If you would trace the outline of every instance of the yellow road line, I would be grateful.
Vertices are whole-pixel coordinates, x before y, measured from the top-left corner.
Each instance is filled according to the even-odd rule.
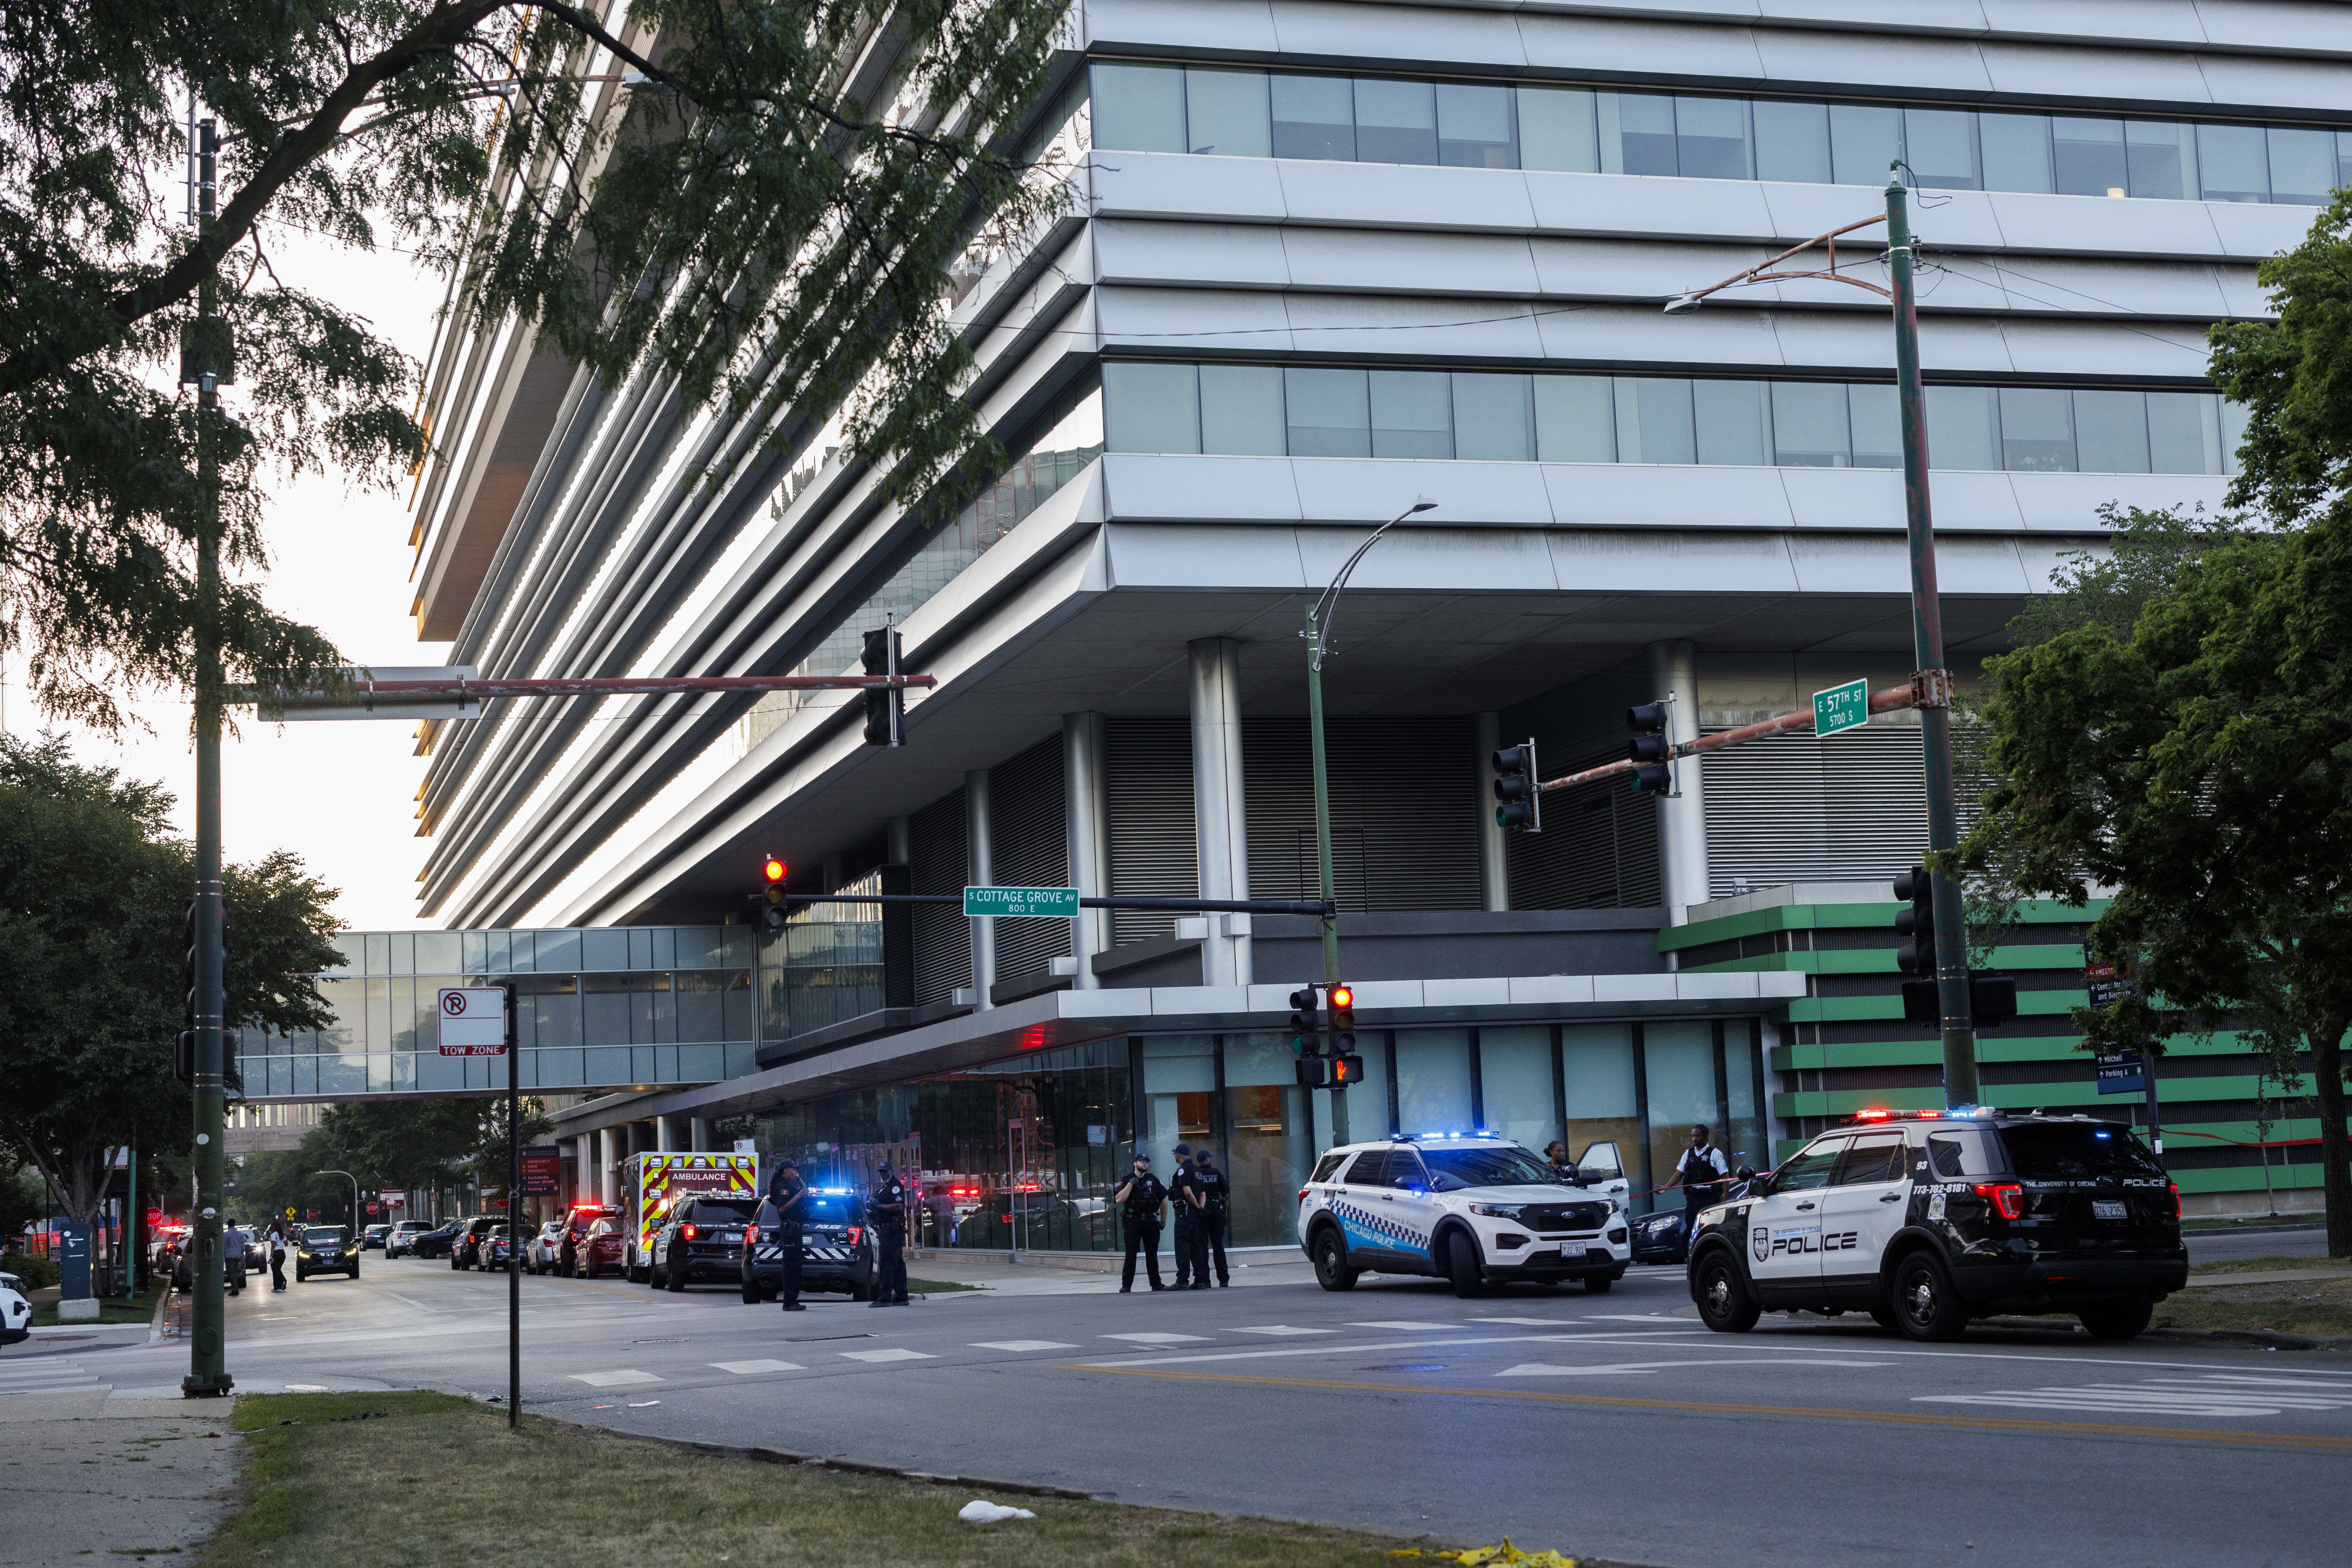
[[[1518,1389],[1469,1388],[1226,1374],[1197,1373],[1076,1363],[1060,1368],[1136,1376],[1324,1390],[1427,1395],[1578,1406],[1857,1421],[2064,1435],[2095,1435],[2352,1452],[2352,1438],[1988,1416],[1969,1416],[1906,1412],[1768,1406],[1557,1393]]]

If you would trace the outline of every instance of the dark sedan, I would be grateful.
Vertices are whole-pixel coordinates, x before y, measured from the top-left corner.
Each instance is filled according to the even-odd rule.
[[[704,1281],[740,1284],[744,1227],[752,1217],[748,1206],[698,1198],[675,1207],[654,1239],[648,1281],[654,1288],[682,1292],[690,1281]]]
[[[404,1250],[420,1259],[449,1257],[456,1241],[468,1222],[463,1218],[452,1218],[436,1228],[417,1232],[404,1244]]]
[[[298,1241],[296,1250],[296,1275],[298,1282],[306,1281],[316,1273],[342,1272],[354,1281],[360,1277],[360,1243],[345,1227],[306,1227]]]

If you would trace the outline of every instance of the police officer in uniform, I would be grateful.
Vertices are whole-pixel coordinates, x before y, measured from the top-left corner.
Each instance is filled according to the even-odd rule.
[[[1203,1147],[1195,1156],[1194,1180],[1202,1202],[1196,1230],[1196,1289],[1209,1289],[1209,1265],[1213,1255],[1218,1286],[1229,1286],[1230,1282],[1224,1242],[1228,1227],[1230,1185],[1224,1174],[1214,1166],[1212,1152]]]
[[[877,1165],[877,1179],[866,1207],[868,1217],[876,1229],[879,1264],[872,1287],[872,1307],[908,1304],[908,1283],[903,1251],[906,1234],[908,1192],[887,1160]]]
[[[1193,1222],[1198,1209],[1192,1180],[1192,1149],[1188,1144],[1180,1142],[1174,1147],[1175,1169],[1166,1187],[1173,1214],[1173,1250],[1175,1269],[1174,1289],[1181,1291],[1191,1288],[1193,1256]]]
[[[1125,1237],[1125,1256],[1121,1290],[1123,1294],[1132,1290],[1139,1248],[1143,1253],[1150,1291],[1166,1290],[1161,1281],[1158,1260],[1158,1245],[1167,1189],[1150,1171],[1148,1155],[1140,1147],[1134,1153],[1132,1175],[1112,1195],[1121,1213]]]
[[[1709,1143],[1710,1129],[1705,1124],[1695,1124],[1691,1130],[1691,1143],[1677,1161],[1674,1178],[1668,1184],[1668,1189],[1680,1185],[1685,1192],[1685,1238],[1695,1238],[1699,1210],[1719,1200],[1727,1188],[1729,1172],[1725,1155]]]
[[[782,1249],[782,1311],[792,1312],[807,1310],[799,1299],[803,1269],[803,1218],[808,1189],[792,1155],[782,1155],[767,1193],[777,1218],[777,1238]]]

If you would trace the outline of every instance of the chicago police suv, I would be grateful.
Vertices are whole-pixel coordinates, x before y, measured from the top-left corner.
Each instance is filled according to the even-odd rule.
[[[1622,1193],[1566,1184],[1542,1160],[1517,1143],[1483,1134],[1397,1139],[1343,1146],[1324,1154],[1299,1196],[1298,1237],[1323,1289],[1344,1291],[1366,1270],[1449,1278],[1460,1297],[1476,1297],[1491,1285],[1518,1279],[1548,1285],[1580,1279],[1589,1291],[1604,1292],[1623,1274],[1631,1258]]]
[[[1863,1311],[1882,1325],[1926,1342],[1957,1338],[1970,1320],[2005,1312],[2073,1312],[2098,1338],[2129,1339],[2147,1327],[2155,1304],[2187,1283],[2178,1189],[2128,1124],[2074,1116],[2000,1113],[1984,1107],[1964,1113],[1863,1112],[1850,1125],[1820,1134],[1740,1197],[1701,1210],[1687,1268],[1691,1293],[1706,1325],[1718,1332],[1747,1332],[1763,1310]]]

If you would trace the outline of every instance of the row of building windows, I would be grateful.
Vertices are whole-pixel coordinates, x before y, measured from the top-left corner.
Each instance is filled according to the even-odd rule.
[[[1889,384],[1110,361],[1103,366],[1108,444],[1114,452],[1474,460],[1898,468],[1902,462],[1895,390]],[[1926,394],[1931,464],[1940,468],[2039,472],[2219,474],[2233,470],[2243,412],[2210,392],[2149,392],[2129,390],[1930,386]]]
[[[1930,188],[2319,205],[2352,174],[2352,131],[2176,121],[1341,77],[1167,66],[1095,64],[1091,75],[1093,145],[1115,150],[1884,186],[1893,161],[1905,162],[1917,185]]]
[[[751,928],[708,925],[510,930],[343,932],[331,938],[345,960],[330,975],[499,977],[514,974],[750,967],[752,961]]]

